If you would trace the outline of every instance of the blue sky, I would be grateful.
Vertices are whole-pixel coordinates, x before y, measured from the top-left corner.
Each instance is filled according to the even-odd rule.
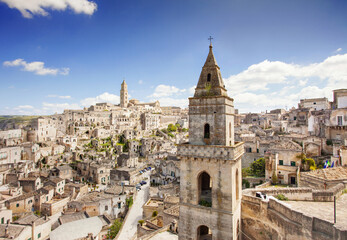
[[[50,114],[68,108],[78,109],[96,102],[119,102],[120,83],[125,79],[131,96],[143,102],[158,100],[164,105],[187,106],[187,98],[192,95],[203,64],[208,54],[209,36],[213,36],[214,53],[221,70],[229,95],[235,99],[235,106],[242,112],[257,112],[275,108],[296,106],[300,98],[321,97],[331,97],[332,89],[347,87],[347,1],[323,0],[224,0],[215,1],[205,0],[127,0],[76,0],[0,0],[0,97],[0,114]]]

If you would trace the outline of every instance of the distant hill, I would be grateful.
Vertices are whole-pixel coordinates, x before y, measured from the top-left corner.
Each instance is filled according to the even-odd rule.
[[[28,123],[32,120],[37,118],[41,116],[34,115],[36,116],[20,115],[0,115],[0,129],[3,129],[10,124],[19,124]]]

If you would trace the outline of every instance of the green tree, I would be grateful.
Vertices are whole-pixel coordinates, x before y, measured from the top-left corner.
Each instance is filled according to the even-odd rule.
[[[260,177],[264,177],[265,175],[265,159],[263,158],[259,158],[259,159],[253,162],[250,166],[250,173],[255,176]]]
[[[169,133],[170,132],[176,132],[177,131],[177,127],[174,125],[173,124],[169,124],[167,129]]]
[[[107,239],[114,239],[117,235],[122,225],[122,221],[120,219],[116,219],[112,225],[109,229],[107,236]]]

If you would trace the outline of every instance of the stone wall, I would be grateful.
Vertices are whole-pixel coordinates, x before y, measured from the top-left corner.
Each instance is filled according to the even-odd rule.
[[[293,210],[276,200],[271,199],[267,202],[255,197],[244,195],[242,201],[242,230],[245,235],[252,239],[262,240],[265,239],[285,239],[289,240],[304,239],[312,239],[329,240],[333,239],[340,240],[347,240],[347,230],[342,230],[338,229],[331,223],[327,221],[313,217],[308,216],[300,212]]]
[[[299,201],[313,201],[330,202],[334,201],[334,196],[338,197],[341,195],[344,189],[347,189],[347,183],[345,184],[340,183],[334,187],[327,190],[317,190],[310,188],[303,187],[297,188],[260,188],[243,190],[243,193],[253,196],[255,196],[256,192],[260,192],[269,196],[277,196],[278,194],[282,194],[290,200]]]
[[[200,145],[184,144],[180,144],[177,150],[177,156],[186,156],[200,158],[222,159],[223,160],[235,160],[240,158],[244,152],[243,142],[239,142],[232,146],[207,145]]]

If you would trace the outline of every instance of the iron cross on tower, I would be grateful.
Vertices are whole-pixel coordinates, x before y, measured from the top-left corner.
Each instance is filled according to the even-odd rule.
[[[210,45],[212,45],[212,39],[213,39],[210,35],[208,39],[210,41]]]

